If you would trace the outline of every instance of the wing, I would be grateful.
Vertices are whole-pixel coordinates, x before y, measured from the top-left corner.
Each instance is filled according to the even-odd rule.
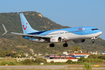
[[[32,38],[43,38],[41,39],[52,38],[48,36],[35,35],[26,34],[20,33],[11,32],[11,34],[23,36],[26,36]]]

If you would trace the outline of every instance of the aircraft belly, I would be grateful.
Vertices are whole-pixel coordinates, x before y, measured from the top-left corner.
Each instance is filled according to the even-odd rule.
[[[66,34],[65,37],[66,35],[69,40],[80,39],[89,39],[93,37],[97,37],[98,33],[85,35],[78,35],[71,33],[70,34]]]
[[[64,35],[68,37],[66,38],[70,40],[81,39],[85,39],[88,38],[86,39],[91,38],[94,36],[92,35],[78,35],[72,33]]]
[[[70,40],[76,39],[80,39],[82,37],[79,35],[75,35],[77,34],[69,33],[71,34],[66,34],[67,38]]]
[[[44,40],[46,39],[33,39],[32,41],[41,43],[48,42]]]
[[[95,34],[83,35],[83,38],[88,39],[92,38],[93,37],[97,37],[99,33],[95,33]]]

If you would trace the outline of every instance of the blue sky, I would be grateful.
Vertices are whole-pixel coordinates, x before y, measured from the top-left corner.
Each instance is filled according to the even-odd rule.
[[[61,24],[61,25],[73,27],[82,26],[94,26],[99,28],[103,33],[100,37],[105,40],[105,0],[0,0],[0,13],[7,12],[13,12],[30,11],[36,11],[38,10],[43,16],[48,18],[57,23],[57,24]]]

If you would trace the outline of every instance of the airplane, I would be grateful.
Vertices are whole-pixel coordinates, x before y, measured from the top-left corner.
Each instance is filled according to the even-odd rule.
[[[19,33],[11,32],[11,34],[23,36],[23,38],[36,42],[41,43],[50,43],[49,45],[50,47],[54,47],[55,46],[54,43],[58,43],[65,42],[63,45],[63,47],[68,47],[68,43],[66,42],[71,41],[73,41],[75,43],[81,43],[85,42],[85,39],[91,39],[92,43],[94,43],[94,40],[98,38],[98,35],[99,37],[102,33],[102,31],[101,31],[96,27],[88,26],[84,26],[69,28],[59,29],[53,30],[43,31],[39,31],[32,28],[29,23],[25,17],[23,13],[20,13],[20,18],[22,26],[23,32],[24,33]],[[5,34],[7,33],[7,31],[4,25],[3,26],[3,27],[5,31],[4,35]]]

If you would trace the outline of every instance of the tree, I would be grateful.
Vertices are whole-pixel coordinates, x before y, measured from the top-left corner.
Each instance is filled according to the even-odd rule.
[[[86,70],[92,70],[92,68],[90,64],[91,63],[85,63],[84,67],[82,67]]]
[[[27,57],[25,56],[23,51],[20,52],[21,57]]]
[[[93,54],[91,54],[91,56],[90,54],[88,58],[94,58],[95,59],[99,57],[99,55]]]
[[[69,60],[65,63],[69,64],[72,64],[72,60]]]
[[[105,60],[105,55],[101,55],[97,58]]]
[[[32,64],[32,61],[29,59],[25,59],[23,62],[24,65],[28,65]]]
[[[83,61],[84,57],[81,57],[77,60],[79,61]]]
[[[80,47],[78,46],[74,46],[73,49],[73,51],[79,51],[80,49]]]
[[[10,57],[8,56],[12,57],[14,57],[18,54],[16,53],[12,53],[11,51],[7,51],[3,52],[5,51],[0,51],[0,57],[7,57],[5,56]]]
[[[4,52],[0,50],[0,57],[5,57],[6,56],[5,52]]]
[[[36,58],[35,61],[35,63],[40,64],[41,63],[45,63],[43,64],[47,63],[46,59],[40,58]]]

